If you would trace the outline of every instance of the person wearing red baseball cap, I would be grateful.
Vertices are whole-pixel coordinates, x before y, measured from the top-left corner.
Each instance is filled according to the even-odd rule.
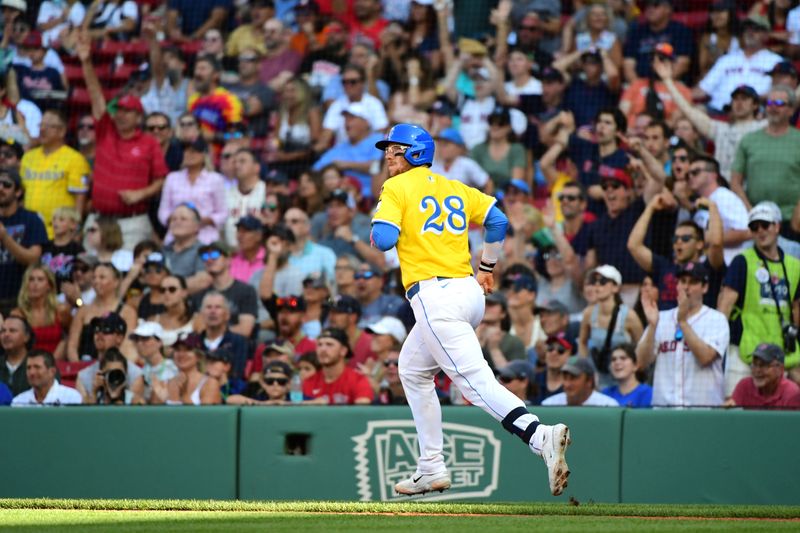
[[[168,170],[162,150],[157,140],[140,129],[144,110],[141,100],[132,94],[123,95],[114,102],[109,113],[107,103],[91,59],[91,42],[88,32],[82,31],[79,35],[76,51],[82,65],[85,80],[91,101],[92,115],[96,123],[96,155],[91,199],[94,212],[88,218],[98,215],[113,216],[121,227],[123,238],[123,248],[132,250],[138,242],[150,238],[152,227],[147,215],[149,199],[159,194]]]

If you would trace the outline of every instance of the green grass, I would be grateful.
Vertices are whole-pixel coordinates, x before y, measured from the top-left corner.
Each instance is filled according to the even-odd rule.
[[[0,499],[0,529],[4,531],[38,532],[73,531],[99,532],[103,531],[126,532],[139,531],[178,532],[233,531],[284,531],[292,533],[315,530],[322,532],[379,531],[434,531],[441,533],[540,531],[576,532],[663,531],[800,531],[800,516],[800,507],[770,506],[742,506],[590,504],[452,504],[416,502],[398,503],[300,502],[239,502],[168,500],[92,500]],[[745,518],[770,520],[737,520]]]

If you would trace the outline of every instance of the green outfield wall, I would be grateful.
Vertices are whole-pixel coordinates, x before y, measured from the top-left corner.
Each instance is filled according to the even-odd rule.
[[[413,471],[417,453],[415,433],[409,410],[403,407],[161,407],[145,408],[77,407],[54,409],[0,409],[0,497],[267,499],[397,500],[392,485]],[[800,488],[795,448],[800,440],[800,413],[721,411],[643,411],[597,408],[536,408],[543,423],[563,421],[570,425],[574,441],[568,457],[573,474],[566,495],[581,501],[611,502],[796,504]],[[482,411],[468,407],[444,407],[445,457],[453,482],[453,490],[427,498],[472,501],[564,501],[549,496],[544,463]]]

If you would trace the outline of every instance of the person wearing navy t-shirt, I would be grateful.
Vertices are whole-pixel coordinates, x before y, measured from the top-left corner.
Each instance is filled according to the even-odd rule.
[[[574,52],[555,62],[554,66],[562,69],[566,72],[576,61],[580,61],[580,75],[574,77],[567,87],[564,99],[564,107],[574,114],[577,127],[589,126],[593,125],[598,114],[603,109],[613,107],[618,99],[615,95],[619,88],[619,71],[601,49],[590,49],[582,52]]]
[[[618,135],[626,131],[627,127],[627,121],[624,115],[615,107],[602,109],[594,119],[594,142],[587,140],[580,135],[575,133],[576,124],[574,115],[570,112],[563,112],[557,117],[561,127],[570,133],[567,149],[568,155],[577,167],[579,181],[586,188],[589,201],[588,210],[597,215],[602,214],[605,210],[603,206],[604,196],[600,183],[599,168],[603,166],[616,169],[625,169],[629,162],[629,157],[618,145]]]
[[[32,30],[22,43],[21,48],[31,61],[31,66],[19,65],[13,66],[16,73],[18,87],[21,98],[32,101],[41,109],[49,107],[48,103],[53,101],[53,91],[65,91],[64,81],[61,75],[55,68],[46,66],[44,60],[46,49],[43,45],[41,34]]]
[[[6,167],[0,169],[0,312],[5,316],[16,306],[17,296],[25,269],[30,265],[38,262],[42,254],[42,247],[48,240],[44,224],[40,216],[19,206],[19,201],[23,193],[20,176],[16,170]]]
[[[589,228],[587,251],[584,263],[587,271],[601,264],[612,264],[621,272],[623,282],[619,293],[624,303],[632,308],[638,296],[639,286],[644,277],[645,273],[628,251],[624,236],[629,234],[649,201],[663,190],[663,185],[655,180],[648,180],[643,192],[643,198],[635,198],[633,188],[633,180],[625,170],[601,166],[599,171],[606,209]]]
[[[709,227],[706,235],[696,223],[690,220],[679,223],[673,233],[672,243],[673,258],[668,258],[657,254],[645,244],[646,236],[653,225],[652,220],[655,214],[674,207],[667,192],[656,196],[649,202],[630,233],[627,246],[633,258],[643,270],[651,275],[659,290],[658,308],[662,311],[677,307],[677,274],[679,267],[690,262],[705,264],[711,274],[709,282],[709,288],[704,297],[704,303],[712,308],[716,308],[716,301],[724,274],[723,238],[722,223],[716,204],[706,199],[701,199],[698,204],[709,212]]]
[[[691,30],[682,24],[671,20],[673,8],[671,0],[647,0],[645,10],[645,20],[641,22],[636,22],[630,27],[623,51],[624,55],[623,67],[625,80],[630,83],[639,78],[650,78],[652,71],[652,59],[655,48],[659,43],[668,43],[672,45],[676,58],[674,66],[675,79],[680,79],[688,72],[693,49],[693,36]]]
[[[650,407],[652,402],[652,386],[640,383],[636,375],[637,365],[635,349],[632,344],[625,343],[617,346],[613,349],[610,362],[610,370],[616,384],[603,389],[602,393],[615,399],[621,407],[644,408]]]

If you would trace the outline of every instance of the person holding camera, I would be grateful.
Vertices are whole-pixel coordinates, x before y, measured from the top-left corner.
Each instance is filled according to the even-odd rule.
[[[723,314],[703,304],[703,298],[709,287],[710,270],[703,262],[688,262],[678,270],[678,307],[659,312],[656,300],[651,297],[641,299],[648,324],[644,334],[636,349],[636,355],[640,369],[647,369],[655,360],[655,368],[653,380],[652,405],[662,407],[695,407],[721,406],[724,400],[723,358],[728,347],[730,334],[726,318]]]
[[[133,393],[128,389],[127,360],[117,348],[109,348],[100,362],[100,366],[93,383],[92,395],[98,405],[130,405],[133,399]]]
[[[609,371],[611,347],[627,342],[637,342],[642,335],[642,325],[636,313],[630,312],[630,308],[622,302],[619,293],[622,283],[622,275],[615,267],[605,264],[594,269],[586,282],[595,287],[596,303],[588,307],[584,310],[580,328],[578,354],[583,357],[591,357],[597,369],[599,387],[604,388],[614,384]]]
[[[731,343],[725,369],[725,395],[729,398],[740,380],[751,375],[752,354],[758,344],[765,343],[775,344],[784,350],[786,370],[790,370],[800,364],[800,352],[797,341],[800,306],[797,287],[800,282],[800,261],[784,252],[778,245],[782,217],[780,208],[773,202],[765,201],[757,204],[749,211],[748,226],[753,235],[754,247],[735,257],[728,268],[717,308],[730,320],[731,334]]]

